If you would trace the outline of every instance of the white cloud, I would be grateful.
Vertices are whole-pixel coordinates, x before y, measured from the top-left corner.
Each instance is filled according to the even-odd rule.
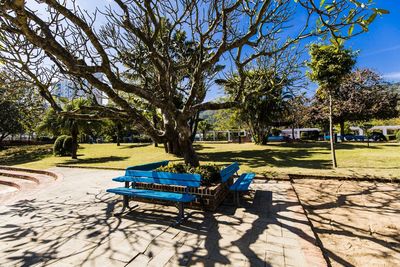
[[[396,46],[388,47],[384,48],[375,50],[369,53],[361,54],[362,57],[368,56],[377,55],[388,52],[395,51],[399,50],[400,49],[400,45],[394,45]]]
[[[387,73],[383,75],[383,78],[390,80],[400,80],[400,70],[399,72],[395,72]]]

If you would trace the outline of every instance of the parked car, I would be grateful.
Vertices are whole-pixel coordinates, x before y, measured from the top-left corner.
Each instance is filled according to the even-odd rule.
[[[286,136],[268,136],[268,141],[271,142],[282,142],[289,141],[289,138]]]
[[[371,139],[374,141],[387,141],[387,139],[382,133],[378,132],[372,132],[370,136],[370,140]]]

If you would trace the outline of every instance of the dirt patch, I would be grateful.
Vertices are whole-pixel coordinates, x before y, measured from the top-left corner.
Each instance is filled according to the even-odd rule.
[[[333,266],[400,266],[400,185],[392,183],[383,183],[306,179],[304,180],[295,180],[294,187],[312,222]]]

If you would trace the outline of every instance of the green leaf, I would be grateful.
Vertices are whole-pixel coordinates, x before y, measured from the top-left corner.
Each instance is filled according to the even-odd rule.
[[[320,8],[324,5],[325,1],[326,0],[321,0],[320,4]]]
[[[384,14],[389,14],[390,12],[389,11],[384,9],[380,9],[376,8],[375,10],[377,14],[381,15]]]
[[[348,35],[351,36],[354,30],[355,25],[353,24],[349,27],[348,31]]]
[[[377,13],[373,13],[367,20],[367,22],[366,20],[367,25],[372,23],[376,18],[378,14]]]

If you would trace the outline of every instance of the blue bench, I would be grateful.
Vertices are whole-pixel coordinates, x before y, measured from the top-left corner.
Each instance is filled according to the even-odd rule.
[[[240,192],[244,192],[249,190],[248,189],[256,174],[252,173],[243,173],[243,174],[239,176],[233,184],[229,186],[229,190],[234,192],[234,200],[236,205],[239,205],[239,196]],[[220,172],[222,183],[226,183],[235,173],[238,177],[237,172],[239,169],[239,165],[236,161]]]
[[[164,161],[161,161],[147,164],[131,166],[126,169],[126,171],[131,170],[140,170],[147,171],[154,170],[160,167],[167,166],[169,162],[168,160]]]
[[[176,223],[179,224],[185,219],[184,210],[184,203],[188,203],[193,201],[197,198],[193,195],[188,193],[190,188],[200,187],[201,177],[199,174],[181,174],[165,172],[157,172],[149,170],[136,170],[132,167],[127,169],[125,175],[120,177],[114,178],[113,181],[125,183],[125,187],[112,188],[106,190],[107,192],[122,195],[124,200],[123,209],[121,213],[122,214],[126,208],[129,208],[129,197],[136,197],[169,201],[178,203],[178,209],[179,211]],[[135,183],[147,183],[165,185],[172,185],[184,187],[184,193],[174,192],[168,192],[153,190],[135,188]]]

